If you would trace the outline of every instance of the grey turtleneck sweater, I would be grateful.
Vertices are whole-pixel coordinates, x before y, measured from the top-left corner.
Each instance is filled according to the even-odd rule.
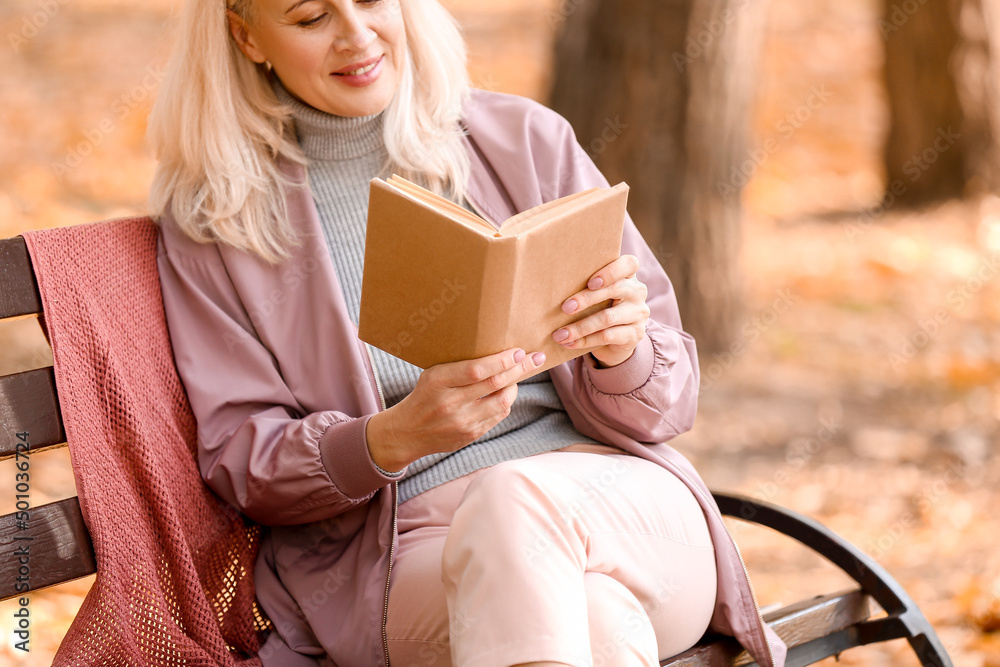
[[[274,78],[274,87],[280,101],[292,109],[298,141],[310,162],[307,171],[310,186],[351,319],[356,326],[359,317],[369,186],[369,181],[376,176],[387,177],[387,153],[383,139],[383,115],[349,118],[327,114],[296,100]],[[426,456],[412,463],[399,481],[399,501],[403,502],[429,489],[479,469],[505,461],[562,448],[573,443],[596,442],[580,434],[574,429],[546,371],[522,382],[509,416],[472,444],[457,451]],[[386,408],[395,405],[413,390],[421,369],[369,345]]]

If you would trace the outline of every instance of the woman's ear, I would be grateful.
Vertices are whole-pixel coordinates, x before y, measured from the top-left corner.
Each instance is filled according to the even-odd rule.
[[[256,63],[261,64],[268,60],[258,46],[254,37],[245,19],[230,9],[226,9],[231,33],[241,50],[247,58]]]

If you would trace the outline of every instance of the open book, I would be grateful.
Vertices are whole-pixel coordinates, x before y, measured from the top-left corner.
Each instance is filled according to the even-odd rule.
[[[610,300],[568,316],[561,309],[562,302],[584,288],[593,274],[619,257],[629,187],[623,183],[611,188],[594,188],[532,208],[506,220],[499,228],[454,203],[398,176],[371,181],[359,328],[360,339],[421,368],[447,362],[477,358],[519,346],[529,354],[540,351],[548,356],[542,372],[590,350],[564,348],[552,340],[553,331],[606,307]]]

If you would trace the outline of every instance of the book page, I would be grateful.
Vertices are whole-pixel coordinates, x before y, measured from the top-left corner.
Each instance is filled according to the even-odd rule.
[[[393,174],[386,182],[396,188],[422,201],[459,222],[463,222],[477,229],[488,233],[492,236],[497,234],[497,230],[490,223],[455,203],[414,183],[397,175]]]
[[[501,227],[500,234],[504,236],[513,236],[544,221],[550,215],[550,211],[568,205],[575,200],[586,197],[601,188],[592,188],[563,197],[532,208],[522,212],[508,219]]]

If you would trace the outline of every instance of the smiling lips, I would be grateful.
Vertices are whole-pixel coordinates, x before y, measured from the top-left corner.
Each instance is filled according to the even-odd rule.
[[[352,76],[364,74],[374,69],[377,64],[377,62],[366,66],[349,72],[343,73],[343,75]]]
[[[354,86],[366,86],[374,82],[378,77],[381,71],[381,65],[384,55],[368,61],[351,65],[338,72],[334,72],[333,75],[339,77],[344,83]]]

